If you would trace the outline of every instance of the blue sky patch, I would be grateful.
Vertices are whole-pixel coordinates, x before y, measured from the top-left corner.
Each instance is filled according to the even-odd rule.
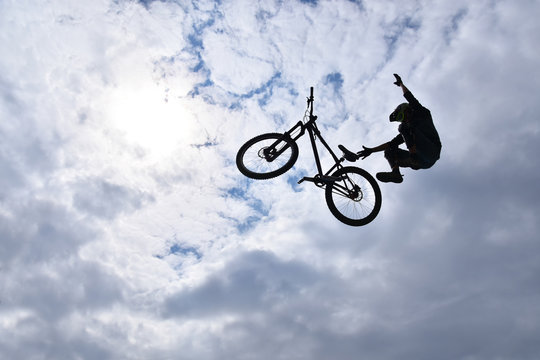
[[[335,73],[328,74],[325,78],[324,84],[330,84],[333,88],[334,92],[339,92],[342,88],[344,81],[342,74],[339,72],[333,72]]]
[[[194,256],[199,260],[203,257],[195,247],[180,245],[182,244],[173,244],[169,249],[169,254],[183,255],[186,256]]]

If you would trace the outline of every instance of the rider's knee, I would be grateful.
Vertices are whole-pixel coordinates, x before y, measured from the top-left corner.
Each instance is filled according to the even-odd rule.
[[[392,160],[396,158],[397,152],[397,148],[391,146],[386,149],[385,149],[384,153],[384,157],[388,160]]]

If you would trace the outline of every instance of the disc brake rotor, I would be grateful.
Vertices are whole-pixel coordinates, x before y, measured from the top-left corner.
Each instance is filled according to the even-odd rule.
[[[349,196],[353,201],[358,202],[362,200],[363,198],[363,194],[359,186],[358,185],[354,185],[353,189],[349,192]]]

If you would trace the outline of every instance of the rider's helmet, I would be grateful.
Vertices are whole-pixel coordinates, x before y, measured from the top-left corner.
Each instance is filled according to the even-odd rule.
[[[391,113],[389,118],[390,122],[402,122],[404,119],[406,115],[406,111],[407,111],[409,107],[409,103],[403,103],[399,105],[398,105],[395,110]]]

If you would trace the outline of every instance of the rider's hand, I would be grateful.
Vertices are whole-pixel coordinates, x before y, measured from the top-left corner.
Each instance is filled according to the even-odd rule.
[[[373,149],[363,146],[363,150],[359,152],[358,151],[358,156],[363,158],[361,159],[363,160],[367,157],[373,153]]]
[[[397,80],[393,83],[397,86],[400,87],[403,83],[400,76],[398,74],[394,74],[394,75],[396,79]]]

